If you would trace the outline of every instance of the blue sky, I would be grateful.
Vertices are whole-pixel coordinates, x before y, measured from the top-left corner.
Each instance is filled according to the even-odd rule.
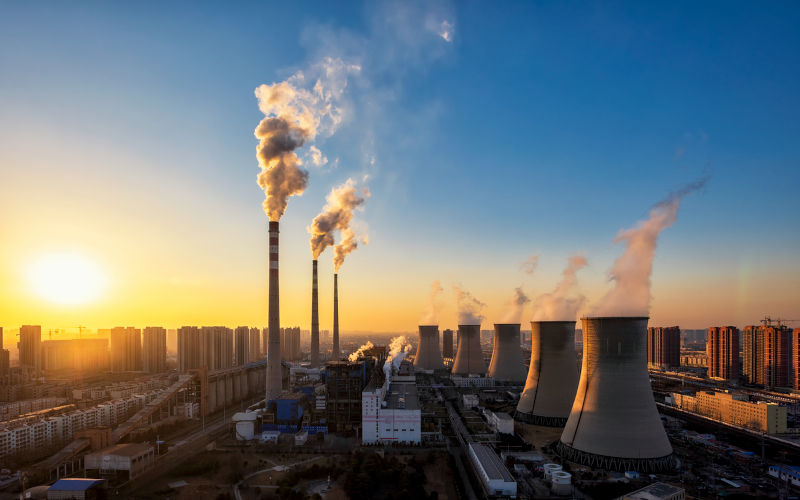
[[[360,63],[363,72],[346,87],[346,120],[335,134],[315,142],[331,161],[325,168],[312,168],[308,191],[292,200],[282,222],[282,286],[289,303],[284,319],[306,326],[309,273],[306,229],[332,186],[367,173],[372,196],[356,219],[372,241],[348,258],[342,279],[354,282],[350,307],[351,329],[399,330],[413,328],[431,280],[462,284],[486,304],[487,323],[496,319],[514,287],[523,284],[531,297],[552,288],[569,254],[584,253],[591,265],[578,276],[590,301],[603,294],[607,270],[623,249],[612,242],[618,231],[647,216],[648,208],[679,187],[710,172],[708,186],[684,200],[677,222],[660,236],[653,277],[653,319],[699,328],[714,323],[752,324],[764,313],[800,318],[800,212],[794,203],[800,178],[800,8],[794,3],[680,2],[656,5],[634,2],[583,4],[558,2],[340,3],[110,3],[8,2],[0,7],[0,224],[15,248],[4,250],[5,297],[16,293],[16,270],[25,257],[51,245],[75,245],[94,255],[117,280],[116,297],[95,309],[53,312],[52,323],[92,315],[129,321],[180,323],[211,302],[219,305],[218,322],[259,322],[265,311],[263,295],[252,294],[252,307],[228,305],[225,290],[261,290],[265,273],[263,193],[257,188],[254,129],[261,117],[252,89],[260,84],[277,82],[331,54]],[[146,300],[137,310],[121,306],[127,294],[144,289],[167,295],[168,283],[183,283],[197,299],[178,306],[174,315],[153,314]],[[534,277],[521,276],[518,265],[530,254],[542,255]],[[431,30],[430,20],[454,25],[450,43]],[[19,321],[36,314],[34,301],[7,306],[28,311]],[[214,321],[212,313],[196,321]]]

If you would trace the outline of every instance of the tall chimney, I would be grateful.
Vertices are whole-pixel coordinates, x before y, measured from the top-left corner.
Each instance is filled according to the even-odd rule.
[[[312,286],[311,327],[311,366],[315,367],[319,366],[319,324],[318,301],[318,262],[315,258],[313,261],[312,274]]]
[[[339,328],[338,305],[338,273],[334,273],[334,308],[333,333],[332,360],[337,360],[340,358],[339,339]]]
[[[267,401],[278,398],[282,391],[281,362],[281,350],[279,304],[279,223],[275,221],[269,221],[269,305],[267,373],[266,396]]]

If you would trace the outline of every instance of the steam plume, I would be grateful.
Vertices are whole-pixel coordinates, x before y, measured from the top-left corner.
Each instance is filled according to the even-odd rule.
[[[458,325],[480,325],[484,318],[480,313],[485,304],[479,301],[467,291],[458,286],[454,284],[453,289],[458,309]]]
[[[317,259],[322,252],[329,246],[334,245],[334,231],[345,232],[349,229],[354,210],[364,204],[369,191],[365,191],[363,196],[359,195],[354,180],[349,178],[345,183],[332,189],[326,198],[327,202],[321,213],[314,218],[311,226],[306,229],[311,234],[310,243],[313,259]]]
[[[568,263],[562,274],[562,279],[551,293],[547,293],[537,297],[534,303],[534,321],[558,321],[575,319],[581,307],[585,302],[585,296],[581,294],[570,295],[577,286],[577,272],[588,264],[587,259],[582,256],[573,256],[568,259]]]
[[[335,272],[338,272],[346,257],[348,255],[358,247],[358,240],[354,231],[349,226],[341,231],[342,241],[334,247],[334,264]],[[364,244],[368,244],[369,240],[365,235],[360,241]]]
[[[502,321],[504,323],[520,323],[524,306],[531,301],[529,297],[523,291],[522,287],[517,287],[511,300],[509,301],[507,310]]]
[[[365,344],[358,348],[358,350],[352,353],[348,357],[349,362],[356,362],[364,353],[366,351],[373,348],[374,346],[369,340]]]
[[[652,266],[659,233],[669,227],[675,222],[682,198],[704,186],[709,177],[705,177],[688,185],[673,193],[653,207],[647,220],[639,221],[635,227],[619,232],[614,243],[624,242],[626,247],[624,254],[616,260],[610,272],[610,280],[614,281],[614,286],[601,300],[592,314],[599,316],[621,315],[626,316],[648,316],[651,297],[650,293]]]
[[[383,368],[387,381],[391,374],[392,368],[397,369],[402,361],[411,349],[412,347],[406,336],[399,336],[391,339],[389,350],[386,361]]]
[[[429,296],[429,302],[420,320],[420,325],[437,325],[439,320],[438,313],[440,305],[439,301],[439,297],[443,290],[442,286],[438,280],[434,280],[431,284]]]
[[[348,74],[361,69],[356,66],[345,64],[341,59],[327,58],[311,68],[312,73],[319,73],[318,77],[310,90],[302,86],[306,80],[304,73],[298,72],[287,80],[270,85],[262,84],[254,90],[260,109],[265,115],[253,133],[259,141],[257,156],[261,170],[257,179],[266,196],[263,207],[271,221],[278,221],[286,210],[289,196],[302,194],[308,183],[308,172],[302,168],[302,161],[294,151],[314,139],[320,129],[331,135],[343,119],[342,110],[335,105],[346,87]],[[322,153],[316,148],[313,156]]]
[[[535,255],[530,257],[524,262],[522,264],[520,268],[522,271],[529,275],[533,274],[538,265],[539,256]]]

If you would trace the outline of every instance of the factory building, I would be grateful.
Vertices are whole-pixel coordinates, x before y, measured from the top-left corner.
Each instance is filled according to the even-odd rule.
[[[400,367],[387,378],[380,372],[376,372],[362,393],[362,444],[393,443],[419,444],[421,440],[421,413],[415,379],[411,365],[408,361],[403,361]]]
[[[485,445],[477,443],[469,443],[469,455],[470,461],[480,480],[486,496],[499,496],[516,497],[517,491],[517,484],[508,470],[498,456],[492,449]]]
[[[666,369],[680,366],[680,339],[681,335],[679,326],[671,327],[648,327],[647,357],[648,366],[657,369]]]
[[[708,337],[706,345],[706,350],[708,369],[708,377],[713,378],[727,380],[737,380],[739,376],[739,330],[734,326],[724,326],[720,327],[710,327],[708,330]]]
[[[142,349],[143,365],[143,371],[150,373],[160,373],[166,371],[166,330],[161,327],[145,327],[143,330],[143,345]]]
[[[87,455],[84,459],[84,468],[88,477],[107,479],[112,483],[121,483],[136,479],[155,464],[155,452],[153,446],[139,443],[127,443],[113,446]]]
[[[62,478],[57,481],[47,489],[47,500],[98,500],[108,498],[107,487],[108,489],[107,481],[103,479],[79,478]]]
[[[341,432],[361,428],[362,404],[362,393],[368,382],[372,377],[372,373],[375,366],[375,359],[367,358],[357,362],[337,361],[331,361],[326,364],[327,379],[326,414],[327,424],[331,432]]]
[[[673,393],[671,398],[673,405],[680,409],[698,414],[733,425],[771,434],[785,433],[787,428],[787,407],[762,401],[756,402],[751,402],[746,395],[726,392],[700,391],[694,395]]]

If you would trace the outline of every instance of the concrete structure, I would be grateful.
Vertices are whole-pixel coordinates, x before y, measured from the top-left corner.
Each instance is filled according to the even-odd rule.
[[[103,499],[107,498],[107,482],[103,479],[79,478],[66,478],[57,480],[47,491],[47,500],[88,500]]]
[[[459,325],[458,330],[458,348],[451,373],[460,375],[477,374],[482,375],[486,374],[486,366],[481,349],[480,340],[480,325]]]
[[[312,295],[311,318],[310,358],[311,366],[315,368],[319,366],[320,362],[319,353],[319,320],[318,297],[318,262],[315,258],[312,262]]]
[[[522,383],[526,377],[524,362],[522,355],[520,336],[520,324],[495,324],[495,329],[493,339],[493,350],[488,371],[488,376],[493,378],[497,381],[504,382],[517,382]]]
[[[331,360],[337,360],[341,357],[339,338],[339,326],[338,303],[338,274],[334,273],[334,291],[333,314],[333,332],[332,349]]]
[[[139,443],[128,443],[113,446],[85,456],[84,465],[87,476],[105,479],[112,483],[120,483],[133,480],[152,467],[155,463],[155,452],[153,446]]]
[[[672,403],[680,409],[698,414],[733,425],[774,435],[787,432],[787,407],[762,401],[750,402],[747,395],[724,392],[702,391],[693,395],[676,393],[672,393]]]
[[[413,380],[402,380],[403,376],[384,380],[374,378],[362,393],[362,444],[389,443],[419,444],[421,440],[421,414],[416,385]],[[379,386],[376,382],[383,382]]]
[[[533,321],[531,325],[531,356],[527,379],[514,416],[519,421],[540,425],[564,427],[570,414],[578,385],[579,375],[574,345],[575,321]]]
[[[251,361],[250,348],[251,344],[250,339],[250,328],[246,326],[239,326],[234,331],[234,349],[235,365],[240,366],[248,363]]]
[[[41,325],[24,325],[20,327],[20,340],[18,344],[19,360],[21,366],[33,369],[38,373],[41,369]]]
[[[708,337],[706,345],[706,349],[708,368],[708,376],[712,378],[735,381],[738,380],[739,372],[739,330],[734,326],[725,326],[721,327],[710,327],[708,330]]]
[[[230,328],[219,326],[205,326],[200,328],[200,350],[199,354],[200,358],[200,367],[206,367],[210,370],[222,370],[230,368],[234,366],[233,362],[234,358],[233,347],[233,332]]]
[[[562,470],[551,473],[551,490],[555,495],[562,496],[569,496],[572,492],[571,474]]]
[[[596,317],[582,319],[584,352],[581,375],[574,403],[557,448],[562,458],[591,467],[622,471],[631,470],[650,472],[669,470],[673,465],[672,449],[662,424],[654,401],[647,368],[647,317]]]
[[[436,370],[444,368],[443,360],[439,345],[439,331],[437,325],[425,326],[421,325],[418,327],[419,333],[419,342],[414,363],[415,368],[419,370]]]
[[[249,335],[249,353],[250,357],[249,361],[252,362],[257,361],[264,357],[261,349],[261,345],[260,330],[255,327],[251,327]]]
[[[684,500],[686,497],[685,490],[679,487],[660,482],[649,485],[643,488],[627,494],[622,497],[622,500]]]
[[[743,374],[747,382],[762,385],[767,388],[776,387],[790,387],[789,377],[790,361],[789,351],[790,347],[789,339],[790,335],[790,329],[782,325],[773,325],[765,320],[765,324],[757,326],[750,325],[745,327],[743,338],[743,350],[742,354]]]
[[[475,443],[469,443],[468,449],[471,462],[483,487],[484,491],[487,496],[501,496],[516,497],[517,491],[517,484],[506,467],[494,451],[486,445]]]
[[[198,369],[202,367],[201,359],[200,338],[200,331],[198,327],[192,326],[184,326],[179,328],[177,333],[178,347],[178,371],[182,373],[186,373],[190,370],[194,369]]]
[[[793,365],[792,363],[793,377],[793,390],[800,390],[800,328],[795,328],[792,333],[792,357]]]
[[[357,362],[337,361],[331,361],[326,364],[327,378],[326,418],[330,432],[339,432],[357,429],[361,426],[362,414],[362,393],[372,377],[372,373],[376,360],[368,358]]]
[[[279,307],[279,225],[278,221],[269,221],[269,301],[268,324],[267,374],[266,395],[266,401],[277,399],[282,391],[280,322]]]
[[[49,376],[57,374],[85,375],[107,371],[109,367],[108,339],[73,339],[69,340],[53,340],[41,342],[41,350],[42,368]]]
[[[680,366],[680,328],[676,326],[670,327],[648,327],[647,359],[649,367],[660,369],[666,369]]]
[[[453,330],[449,329],[445,329],[442,333],[442,354],[443,358],[452,360],[454,356],[453,343]]]
[[[281,347],[282,359],[285,361],[298,361],[302,359],[302,353],[300,349],[300,336],[301,332],[299,327],[288,328],[281,328]]]
[[[132,327],[116,327],[111,329],[109,338],[110,350],[110,367],[112,372],[142,371],[142,355],[141,332],[139,329]]]
[[[145,327],[143,330],[143,346],[142,350],[143,364],[143,370],[149,373],[160,373],[166,371],[166,330],[161,327]]]
[[[497,433],[514,435],[514,420],[508,413],[498,412],[492,412],[486,409],[486,412],[490,429]]]

